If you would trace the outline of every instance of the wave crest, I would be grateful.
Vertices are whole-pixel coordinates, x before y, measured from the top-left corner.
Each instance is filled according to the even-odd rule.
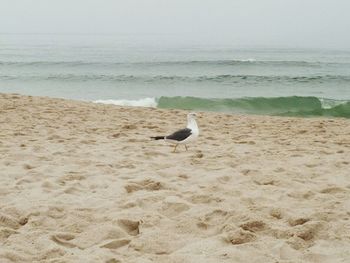
[[[325,99],[309,96],[311,97],[303,97],[297,96],[265,98],[267,97],[257,97],[226,99],[201,98],[195,97],[167,97],[163,96],[159,98],[146,98],[135,100],[120,99],[116,100],[111,99],[107,100],[97,100],[93,102],[97,103],[110,104],[122,106],[153,107],[172,109],[179,109],[205,111],[210,111],[236,113],[264,115],[290,116],[303,117],[321,116],[350,118],[350,101],[340,100]]]
[[[350,76],[346,75],[323,75],[301,76],[268,75],[233,75],[229,74],[219,75],[185,76],[177,75],[155,75],[151,76],[139,75],[128,75],[120,74],[122,75],[108,74],[49,74],[47,75],[20,76],[16,75],[0,75],[0,79],[5,80],[37,81],[45,80],[48,81],[60,81],[71,82],[92,81],[115,82],[153,83],[169,84],[170,83],[211,83],[232,84],[243,83],[247,84],[255,83],[259,84],[266,83],[313,83],[336,82],[350,82]]]
[[[308,117],[315,116],[342,117],[346,118],[350,118],[350,101],[343,101],[327,99],[322,99],[315,97],[306,97],[293,96],[289,97],[282,97],[270,98],[258,97],[248,98],[226,99],[213,99],[190,97],[160,97],[158,101],[158,108],[171,108],[191,110],[215,111],[250,114],[267,115],[292,116]]]
[[[147,107],[157,107],[157,102],[155,98],[142,98],[144,99],[132,100],[125,100],[127,99],[115,100],[111,99],[107,100],[97,100],[93,102],[95,103],[109,104],[123,106],[128,106]]]

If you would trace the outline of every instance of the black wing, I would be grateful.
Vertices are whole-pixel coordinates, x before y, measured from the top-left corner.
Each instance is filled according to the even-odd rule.
[[[189,137],[192,133],[192,130],[188,128],[183,129],[179,130],[168,136],[166,136],[166,139],[174,140],[178,141],[182,141]]]

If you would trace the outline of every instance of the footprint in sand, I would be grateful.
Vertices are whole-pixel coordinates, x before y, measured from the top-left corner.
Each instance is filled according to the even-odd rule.
[[[145,190],[150,191],[156,191],[162,189],[164,189],[164,187],[162,183],[158,181],[154,181],[153,179],[146,179],[141,181],[135,182],[131,182],[128,184],[124,186],[124,187],[128,193],[131,193],[135,191]]]
[[[61,177],[60,176],[60,180],[65,181],[80,181],[86,179],[86,176],[82,175],[81,172],[74,172],[72,171],[70,172],[65,175]]]
[[[123,246],[128,244],[131,241],[127,238],[128,234],[121,228],[114,226],[107,225],[99,226],[95,225],[79,234],[65,233],[58,233],[51,236],[51,240],[60,245],[65,247],[72,248],[77,247],[81,249],[86,249],[93,246],[98,245],[99,247],[103,247],[111,249],[116,249]]]
[[[309,241],[313,240],[323,227],[324,223],[313,221],[309,221],[304,224],[295,226],[293,230],[292,231],[293,236],[296,237],[303,239],[305,241]]]
[[[220,209],[216,209],[211,212],[206,214],[202,219],[201,217],[201,221],[209,225],[213,226],[217,226],[225,222],[230,215],[231,214],[227,211],[225,211]]]
[[[288,222],[290,226],[293,226],[302,225],[309,221],[310,221],[310,219],[305,217],[298,217],[296,218],[292,218],[288,219]]]
[[[283,213],[282,209],[278,208],[272,208],[269,213],[270,215],[271,216],[277,219],[282,219],[283,217]]]
[[[0,254],[1,262],[4,263],[21,262],[32,262],[34,261],[29,261],[28,256],[24,256],[23,253],[17,252],[19,251],[14,252],[10,251],[5,251],[7,252],[3,252]]]
[[[215,197],[211,195],[206,195],[204,194],[200,195],[194,195],[186,199],[192,203],[197,204],[206,204],[214,202],[218,203],[223,201],[223,199],[218,197]]]
[[[259,219],[260,218],[256,218],[249,216],[245,216],[240,218],[232,217],[228,218],[221,228],[221,231],[226,241],[231,243],[235,245],[254,241],[257,237],[257,233],[264,230],[269,229],[265,222]]]
[[[152,232],[145,235],[139,237],[141,238],[133,239],[129,246],[133,249],[145,255],[146,254],[167,255],[172,253],[177,250],[186,245],[186,239],[181,238],[181,236],[174,234],[169,233],[166,231],[157,230]],[[139,262],[144,262],[143,260]]]
[[[83,191],[83,190],[80,189],[76,187],[72,186],[70,187],[68,187],[62,191],[65,193],[68,194],[76,194]]]
[[[118,221],[118,225],[125,231],[130,235],[135,236],[139,234],[140,232],[139,228],[140,224],[140,222],[139,221],[135,221],[127,219],[119,219]]]
[[[266,228],[266,224],[263,221],[259,220],[253,220],[246,222],[240,225],[240,227],[244,230],[252,232],[256,232],[264,230]]]
[[[126,245],[130,243],[131,240],[125,239],[119,239],[115,240],[109,241],[108,242],[100,246],[101,248],[116,249]]]
[[[60,234],[56,234],[51,236],[51,240],[52,240],[56,243],[65,247],[70,248],[76,247],[76,245],[72,243],[68,242],[74,239],[75,237],[74,235],[67,233],[62,233]]]
[[[3,241],[10,237],[12,235],[17,233],[19,232],[13,229],[7,228],[0,228],[0,241]]]
[[[224,233],[224,239],[225,241],[234,245],[237,245],[246,243],[254,241],[256,239],[256,235],[253,233],[249,231],[241,229],[242,228],[233,228]]]
[[[26,217],[21,218],[18,220],[14,218],[11,216],[1,213],[0,214],[0,226],[2,226],[7,227],[13,229],[17,229],[24,225],[28,222],[28,218]]]
[[[44,251],[39,254],[41,255],[38,255],[34,258],[33,258],[32,262],[40,262],[44,261],[46,262],[48,261],[53,262],[50,260],[54,260],[60,257],[63,257],[66,253],[67,252],[63,249],[55,247]],[[23,262],[22,260],[21,262]]]
[[[330,186],[332,187],[328,187],[321,190],[320,193],[327,194],[333,194],[346,192],[348,191],[344,188],[339,187],[335,186]]]
[[[184,200],[183,200],[176,196],[168,196],[163,202],[163,204],[160,210],[161,213],[169,217],[177,216],[183,212],[184,212],[190,209],[190,205]]]
[[[28,164],[24,164],[23,167],[25,170],[31,170],[35,168],[35,166]]]
[[[279,180],[274,176],[264,175],[254,175],[252,179],[255,184],[263,186],[270,185],[274,186],[278,184],[279,182]]]

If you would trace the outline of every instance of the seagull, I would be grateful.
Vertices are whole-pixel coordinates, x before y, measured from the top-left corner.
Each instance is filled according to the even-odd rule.
[[[187,127],[183,129],[181,129],[167,136],[157,136],[151,137],[151,139],[156,140],[162,140],[175,144],[173,152],[175,153],[176,149],[179,144],[184,144],[187,152],[187,144],[194,141],[198,138],[199,134],[199,130],[195,118],[197,116],[196,113],[189,113],[187,116]]]

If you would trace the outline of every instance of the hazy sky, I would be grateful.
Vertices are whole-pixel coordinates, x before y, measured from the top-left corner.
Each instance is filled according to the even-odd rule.
[[[175,38],[185,43],[200,43],[243,46],[248,45],[286,46],[299,47],[327,47],[350,48],[350,0],[126,0],[122,1],[116,0],[0,0],[0,33],[32,33],[87,34],[101,34],[154,35],[159,38]]]

